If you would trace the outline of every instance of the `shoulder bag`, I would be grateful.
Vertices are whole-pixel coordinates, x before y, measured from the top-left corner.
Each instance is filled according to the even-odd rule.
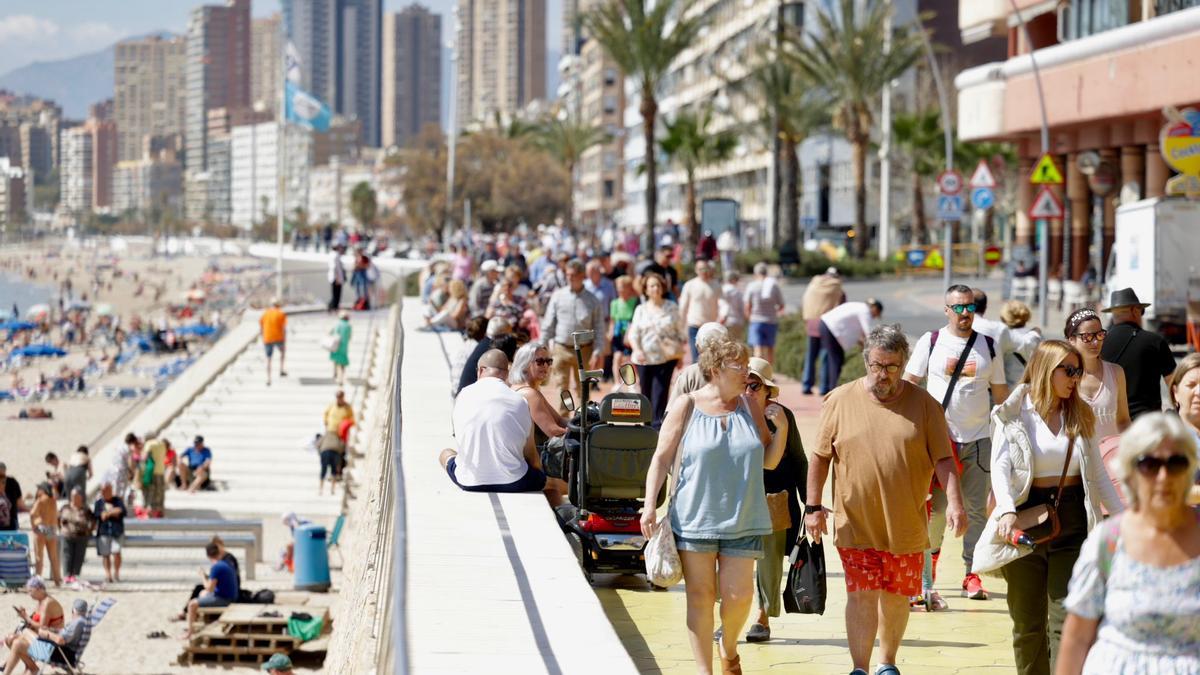
[[[654,524],[650,538],[645,547],[644,553],[647,580],[654,585],[663,588],[667,588],[676,584],[683,579],[682,563],[678,552],[668,516]],[[683,453],[682,434],[672,471],[673,485],[667,501],[668,508],[675,498],[678,488]],[[688,393],[685,420],[685,434],[686,424],[690,423],[691,413],[694,406],[694,398]],[[654,508],[654,496],[647,494],[643,508]]]
[[[1061,526],[1057,511],[1057,507],[1061,500],[1064,488],[1065,480],[1072,456],[1076,437],[1070,437],[1066,455],[1056,494],[1049,503],[1036,505],[1025,508],[1017,508],[1017,518],[1013,528],[1023,531],[1032,540],[1034,545],[1050,542],[1056,538],[1061,532]]]

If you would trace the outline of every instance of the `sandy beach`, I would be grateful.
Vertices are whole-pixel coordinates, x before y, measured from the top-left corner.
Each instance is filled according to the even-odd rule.
[[[11,281],[45,285],[51,293],[50,303],[54,308],[69,279],[72,299],[98,307],[105,303],[126,327],[136,319],[153,326],[166,318],[173,326],[200,321],[237,321],[229,295],[244,299],[247,290],[260,288],[270,268],[257,258],[188,256],[150,258],[148,252],[76,249],[57,243],[31,247],[9,248],[0,251],[0,272]],[[64,459],[79,445],[90,445],[94,451],[111,441],[111,435],[139,412],[149,399],[142,396],[126,398],[107,397],[106,391],[154,389],[156,369],[186,356],[179,352],[167,354],[141,353],[115,371],[86,378],[87,394],[67,393],[48,397],[0,401],[0,437],[5,439],[0,455],[11,477],[17,478],[28,500],[45,474],[44,454],[54,452]],[[111,594],[118,602],[96,630],[85,655],[87,672],[120,675],[212,671],[211,667],[175,665],[183,644],[179,637],[184,625],[167,621],[187,600],[187,590],[132,590],[118,583],[103,590],[52,589],[52,593],[66,608],[78,596],[92,603]],[[42,374],[53,379],[65,365],[70,370],[103,364],[116,353],[115,346],[66,345],[67,357],[40,358],[0,373],[0,390],[13,390],[18,380],[27,388],[37,385]],[[197,304],[195,317],[168,320],[168,305],[183,303],[190,292],[194,294],[202,278],[208,278],[210,290],[224,284],[221,302]],[[264,550],[273,556],[287,530],[269,523]],[[0,597],[0,605],[29,607],[33,601],[21,590],[11,590]],[[42,407],[54,414],[52,419],[15,419],[22,409]],[[280,577],[250,587],[285,588]],[[0,296],[0,308],[10,313],[15,299]],[[159,630],[167,632],[167,639],[146,639],[147,634]],[[198,341],[189,355],[198,356],[207,345]],[[215,262],[222,273],[205,275]],[[22,529],[28,532],[28,516],[21,514]],[[47,337],[56,342],[60,331],[55,328]],[[89,563],[95,562],[95,549],[88,552]],[[321,672],[302,667],[298,672]],[[213,303],[220,306],[215,317]]]

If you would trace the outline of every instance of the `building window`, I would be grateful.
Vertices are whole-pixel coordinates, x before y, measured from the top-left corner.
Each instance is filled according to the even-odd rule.
[[[615,196],[615,182],[612,180],[605,180],[603,183],[603,193],[605,198],[611,198]]]
[[[1063,37],[1068,40],[1079,39],[1126,25],[1129,21],[1129,0],[1072,0],[1065,8],[1065,14],[1062,18],[1064,25]],[[1187,0],[1172,0],[1176,2],[1182,2]],[[1171,0],[1160,0],[1162,2]]]
[[[1161,15],[1189,8],[1200,6],[1200,0],[1156,0],[1155,5],[1156,10],[1156,15]]]

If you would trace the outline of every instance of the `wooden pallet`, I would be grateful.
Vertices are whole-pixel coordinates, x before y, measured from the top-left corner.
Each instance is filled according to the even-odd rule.
[[[287,621],[292,613],[303,612],[324,617],[328,632],[330,621],[328,607],[301,605],[281,605],[237,604],[222,608],[218,612],[208,611],[204,618],[206,622],[192,637],[179,659],[182,666],[198,662],[221,663],[261,663],[275,653],[290,653],[301,645],[301,641],[287,633]],[[264,614],[276,614],[279,616],[264,616]]]

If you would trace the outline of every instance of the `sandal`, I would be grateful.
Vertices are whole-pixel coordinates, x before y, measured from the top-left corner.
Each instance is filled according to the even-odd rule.
[[[731,659],[726,658],[723,654],[723,646],[719,646],[719,654],[721,662],[722,675],[743,675],[740,663],[740,655],[736,655]]]

